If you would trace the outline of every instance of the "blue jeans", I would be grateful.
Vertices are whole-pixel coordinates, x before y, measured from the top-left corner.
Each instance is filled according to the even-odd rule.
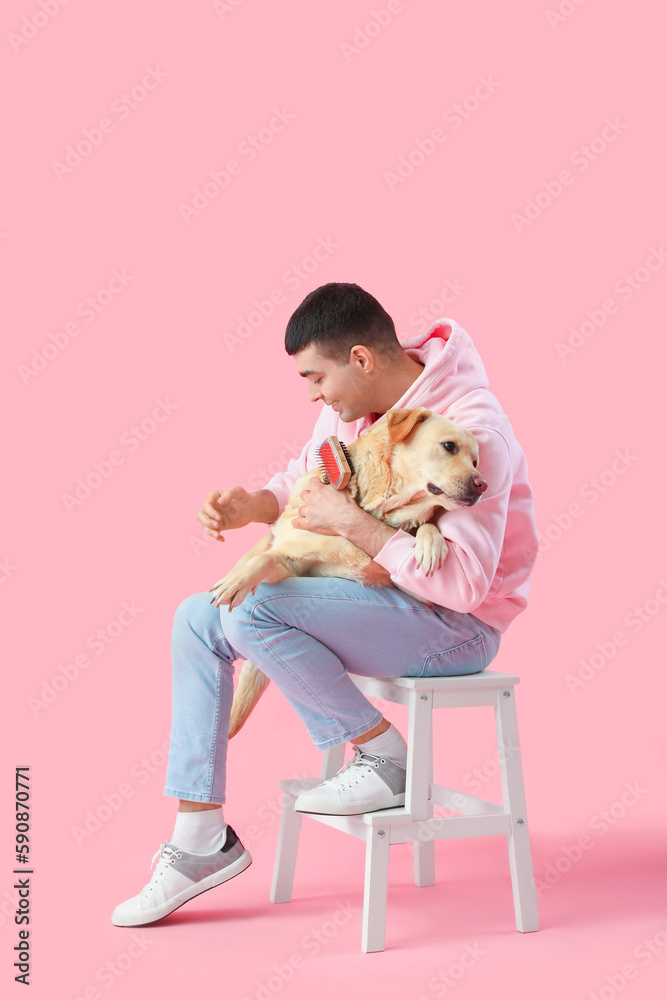
[[[501,632],[468,613],[459,613],[440,606],[430,606],[392,587],[377,589],[339,578],[293,577],[276,584],[261,584],[230,612],[226,605],[216,610],[208,592],[188,596],[176,609],[172,638],[172,723],[164,794],[192,801],[224,804],[228,735],[233,691],[234,660],[249,658],[284,694],[305,725],[316,748],[327,749],[367,732],[382,720],[382,714],[358,689],[347,672],[376,677],[403,676],[444,676],[481,672],[498,653]]]

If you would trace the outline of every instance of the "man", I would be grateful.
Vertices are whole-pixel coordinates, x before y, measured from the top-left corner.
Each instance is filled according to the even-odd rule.
[[[357,688],[347,672],[376,676],[436,676],[472,673],[485,669],[498,652],[501,634],[526,606],[538,540],[525,456],[497,399],[489,390],[483,363],[468,334],[452,320],[437,320],[425,333],[399,344],[392,320],[375,298],[355,284],[331,282],[311,292],[292,315],[286,329],[285,346],[307,384],[311,401],[324,403],[311,438],[300,455],[256,494],[239,487],[210,493],[197,517],[211,536],[224,541],[223,532],[252,522],[275,523],[298,477],[317,465],[317,447],[332,433],[348,445],[390,409],[423,406],[456,421],[474,433],[479,444],[479,469],[489,486],[477,506],[444,512],[436,521],[448,544],[447,558],[429,578],[415,563],[415,537],[374,518],[355,503],[348,490],[336,491],[318,481],[302,492],[296,527],[348,538],[389,571],[394,587],[376,589],[338,578],[289,578],[277,584],[262,584],[237,607],[214,609],[208,591],[187,597],[176,610],[172,641],[172,725],[165,794],[180,799],[172,840],[160,846],[158,866],[140,893],[116,907],[111,921],[129,927],[161,919],[186,901],[242,872],[252,861],[232,827],[224,822],[226,762],[235,659],[248,658],[279,687],[298,713],[318,750],[353,741],[354,757],[333,777],[297,798],[296,809],[350,815],[404,803],[406,744],[401,735]]]

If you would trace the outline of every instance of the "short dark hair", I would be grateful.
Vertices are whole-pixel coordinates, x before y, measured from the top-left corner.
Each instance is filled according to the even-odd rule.
[[[288,322],[285,335],[285,350],[290,357],[314,343],[322,355],[341,365],[347,364],[351,348],[356,344],[363,344],[388,359],[402,351],[392,319],[376,299],[355,283],[330,282],[311,291],[293,313]]]

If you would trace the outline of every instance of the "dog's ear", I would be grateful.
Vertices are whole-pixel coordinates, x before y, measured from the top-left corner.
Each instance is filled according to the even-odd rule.
[[[390,409],[387,413],[387,420],[390,443],[395,444],[404,441],[417,424],[427,419],[432,413],[432,411],[423,407],[418,407],[407,409]]]

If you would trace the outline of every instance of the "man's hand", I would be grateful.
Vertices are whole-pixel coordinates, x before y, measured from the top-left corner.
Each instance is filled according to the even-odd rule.
[[[226,491],[213,491],[206,498],[197,516],[208,534],[217,540],[224,541],[222,531],[243,527],[253,521],[255,494],[248,493],[242,486],[236,486]]]
[[[300,495],[302,503],[298,510],[298,516],[291,519],[292,526],[327,535],[344,535],[359,508],[349,489],[335,490],[331,485],[322,483],[318,478],[314,477],[309,481],[309,488],[302,491]]]

